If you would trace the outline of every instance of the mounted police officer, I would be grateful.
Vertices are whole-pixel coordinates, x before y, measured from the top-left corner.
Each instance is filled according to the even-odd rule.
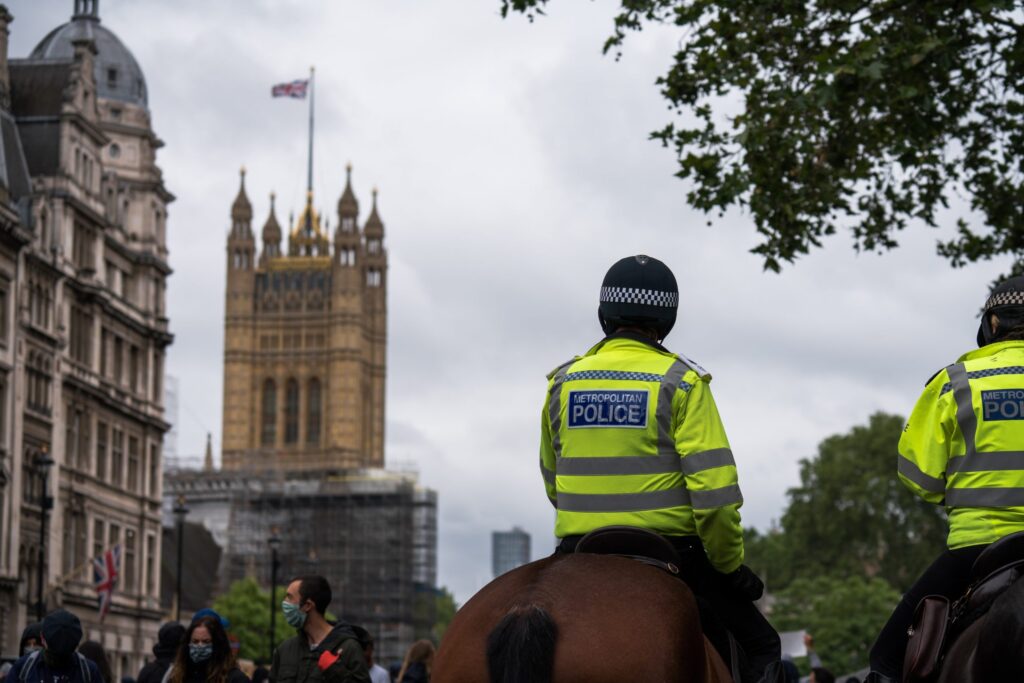
[[[970,584],[972,564],[988,545],[1011,533],[1024,531],[1024,277],[1013,277],[997,286],[986,301],[977,337],[978,349],[967,353],[932,377],[916,404],[899,442],[898,476],[908,488],[928,502],[945,506],[949,517],[948,547],[907,591],[879,635],[870,655],[872,672],[867,681],[883,682],[900,680],[908,633],[917,604],[925,595],[938,594],[956,600]]]
[[[681,572],[695,594],[721,619],[744,648],[750,670],[743,680],[756,680],[767,670],[775,677],[780,658],[780,638],[752,603],[763,593],[763,584],[743,563],[744,551],[739,509],[742,503],[735,462],[709,386],[710,374],[694,362],[660,345],[675,323],[679,297],[676,281],[670,269],[657,259],[641,255],[622,259],[613,265],[602,282],[598,317],[606,337],[587,352],[551,372],[542,419],[541,468],[548,497],[557,510],[555,535],[561,539],[558,552],[572,552],[582,536],[599,527],[622,525],[649,529],[669,539],[683,558]]]

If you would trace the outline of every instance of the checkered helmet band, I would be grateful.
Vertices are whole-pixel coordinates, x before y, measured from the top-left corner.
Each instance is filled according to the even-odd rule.
[[[601,288],[600,299],[601,303],[617,303],[634,304],[672,308],[677,308],[679,297],[678,292],[673,292],[627,287],[617,287],[607,286]]]
[[[1008,291],[1004,292],[999,292],[992,294],[985,304],[984,308],[985,312],[999,306],[1014,305],[1024,306],[1024,291]]]

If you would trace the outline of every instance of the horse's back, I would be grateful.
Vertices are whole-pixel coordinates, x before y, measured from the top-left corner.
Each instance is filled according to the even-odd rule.
[[[434,669],[434,683],[487,683],[487,636],[513,611],[528,607],[538,608],[551,617],[557,629],[552,680],[562,683],[637,680],[680,681],[702,681],[710,679],[695,599],[683,582],[658,569],[621,557],[591,555],[555,556],[530,564],[497,578],[483,589],[457,613],[442,642]]]

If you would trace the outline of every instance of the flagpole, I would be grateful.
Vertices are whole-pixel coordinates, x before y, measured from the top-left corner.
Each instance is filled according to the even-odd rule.
[[[310,70],[309,124],[308,162],[307,179],[307,193],[312,193],[313,151],[314,108],[314,77],[315,69],[311,65]]]

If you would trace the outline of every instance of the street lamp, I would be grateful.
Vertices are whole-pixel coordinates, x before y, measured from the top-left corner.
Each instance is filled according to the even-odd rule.
[[[271,552],[271,571],[270,594],[270,632],[269,655],[268,661],[273,661],[276,621],[276,616],[278,609],[276,602],[276,595],[277,573],[279,567],[278,556],[278,551],[281,541],[279,536],[277,526],[271,528],[271,536],[268,540]]]
[[[45,615],[44,589],[45,575],[47,511],[53,508],[53,498],[48,495],[48,484],[49,470],[55,463],[53,459],[48,456],[48,449],[45,443],[34,460],[34,464],[38,470],[41,478],[40,519],[40,539],[38,565],[37,598],[37,620],[41,622]]]
[[[182,580],[182,568],[183,546],[184,524],[185,518],[189,511],[185,504],[185,498],[183,494],[180,494],[177,499],[176,506],[172,509],[177,523],[177,550],[176,601],[176,621],[181,622]]]

